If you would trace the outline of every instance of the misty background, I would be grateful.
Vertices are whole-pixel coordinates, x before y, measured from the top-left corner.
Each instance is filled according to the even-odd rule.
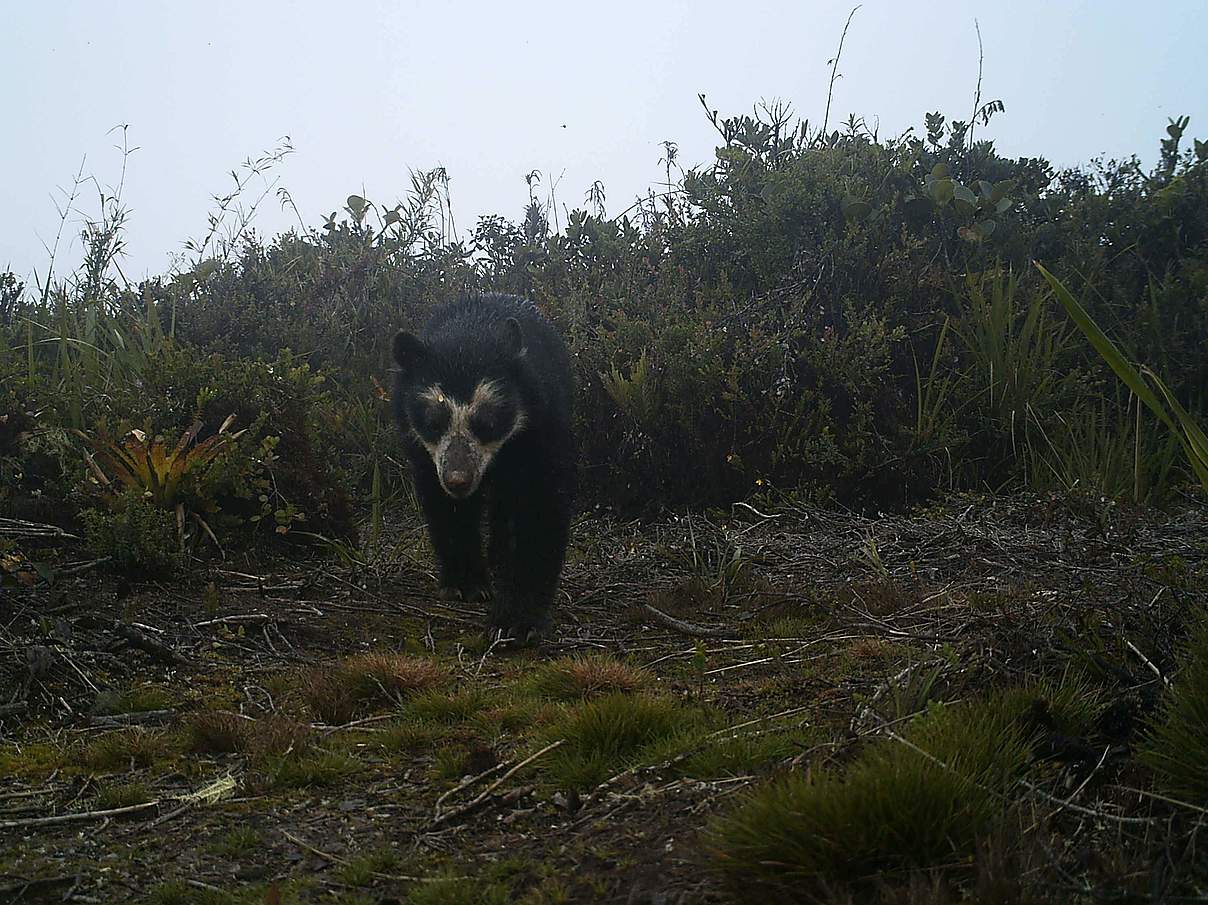
[[[410,169],[446,167],[458,234],[465,239],[479,216],[496,212],[518,220],[528,199],[527,172],[541,171],[538,197],[574,209],[596,179],[605,186],[607,215],[616,215],[662,177],[663,141],[675,141],[683,168],[709,163],[718,138],[697,100],[698,92],[726,116],[778,97],[819,126],[826,103],[830,67],[851,2],[614,2],[596,9],[562,3],[223,3],[8,4],[0,37],[0,76],[6,103],[0,157],[0,265],[30,281],[43,274],[59,223],[56,205],[80,168],[110,189],[121,177],[122,124],[131,147],[123,194],[130,211],[123,271],[131,281],[165,271],[187,238],[203,235],[213,196],[231,189],[230,170],[288,138],[295,151],[272,173],[291,194],[307,226],[315,227],[353,191],[388,206],[405,194]],[[1045,155],[1059,167],[1136,153],[1152,164],[1168,117],[1189,114],[1193,135],[1208,122],[1208,82],[1201,66],[1208,43],[1208,3],[1180,0],[1138,6],[1119,2],[896,2],[869,0],[854,15],[843,52],[830,118],[832,128],[854,112],[887,138],[921,126],[927,110],[968,120],[978,77],[977,19],[985,51],[982,101],[1001,99],[1007,110],[978,132],[1007,155]],[[266,236],[297,224],[297,217],[269,196],[256,214],[255,229]],[[64,232],[58,271],[79,259],[78,214]],[[78,204],[86,214],[97,212],[96,188],[86,185]]]

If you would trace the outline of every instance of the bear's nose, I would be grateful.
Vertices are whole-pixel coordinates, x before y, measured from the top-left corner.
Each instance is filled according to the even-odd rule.
[[[468,471],[460,470],[453,470],[446,474],[445,483],[448,489],[454,493],[460,493],[469,489],[471,482],[471,476]]]

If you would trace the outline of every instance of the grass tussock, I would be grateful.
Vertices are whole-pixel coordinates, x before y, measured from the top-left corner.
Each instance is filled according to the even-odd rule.
[[[448,675],[445,669],[430,659],[386,652],[378,652],[359,655],[307,671],[300,677],[299,688],[304,701],[317,718],[332,725],[346,724],[359,714],[375,706],[384,707],[396,705],[406,697],[437,687],[447,681]]]
[[[259,760],[259,769],[251,784],[255,787],[272,790],[325,787],[332,786],[359,771],[362,767],[356,759],[342,753],[314,749],[301,754],[279,755],[267,755]]]
[[[591,655],[560,658],[543,665],[537,672],[533,680],[533,687],[536,693],[551,700],[572,701],[616,693],[633,694],[647,687],[651,682],[651,676],[643,670],[609,656],[592,654]]]
[[[873,743],[845,771],[829,770],[779,779],[753,792],[736,809],[714,822],[707,837],[718,869],[733,891],[744,901],[797,901],[801,890],[862,880],[880,872],[934,867],[972,856],[978,838],[991,829],[1004,811],[1004,794],[1024,772],[1032,757],[1032,734],[1019,723],[1017,707],[997,699],[933,708],[903,728],[899,740],[884,738]]]
[[[1140,756],[1155,772],[1158,784],[1171,795],[1195,803],[1208,802],[1208,619],[1201,619],[1193,628],[1182,649],[1180,669],[1166,693],[1158,712],[1151,725]]]
[[[42,778],[69,765],[71,761],[70,752],[60,745],[48,742],[24,744],[11,744],[0,746],[0,777]]]
[[[366,854],[356,856],[342,865],[337,872],[341,882],[353,887],[366,886],[372,883],[376,875],[398,873],[403,861],[398,851],[390,848],[378,848]]]
[[[491,700],[480,688],[467,687],[451,692],[432,690],[415,695],[408,703],[406,710],[408,716],[413,720],[448,726],[469,721],[491,707]]]
[[[231,860],[237,860],[244,857],[262,846],[264,842],[263,834],[256,828],[249,826],[241,826],[233,829],[219,837],[209,844],[206,848],[212,853]]]
[[[311,731],[310,727],[284,716],[270,715],[255,721],[227,711],[215,711],[195,714],[184,724],[188,750],[194,753],[236,753],[256,756],[281,755],[302,751],[307,747]]]
[[[758,735],[754,733],[708,739],[675,766],[676,771],[684,776],[700,779],[714,779],[753,774],[783,762],[801,753],[808,747],[809,740],[803,733],[790,731]]]
[[[103,810],[134,806],[151,801],[154,797],[143,783],[129,783],[103,786],[98,792],[95,799],[95,808]]]
[[[124,690],[106,689],[98,694],[93,706],[93,712],[97,715],[108,715],[134,713],[169,709],[176,705],[176,700],[169,690],[155,685],[143,685]]]
[[[676,738],[688,736],[698,731],[704,715],[698,710],[669,699],[646,695],[611,694],[566,707],[543,731],[549,740],[565,739],[564,743],[542,762],[545,773],[552,781],[563,788],[579,790],[597,785],[615,773],[642,760],[645,754],[673,743]]]
[[[179,752],[175,739],[166,733],[134,728],[106,733],[91,740],[82,750],[80,758],[82,765],[95,772],[113,772],[146,768],[169,759]]]
[[[187,747],[190,752],[207,754],[240,753],[246,750],[246,740],[248,733],[248,720],[234,713],[223,711],[210,711],[191,715],[184,723],[184,729]]]
[[[864,609],[871,614],[882,618],[912,610],[922,603],[923,595],[917,587],[911,584],[887,576],[854,583],[848,589],[851,603]],[[876,554],[865,553],[871,556]]]

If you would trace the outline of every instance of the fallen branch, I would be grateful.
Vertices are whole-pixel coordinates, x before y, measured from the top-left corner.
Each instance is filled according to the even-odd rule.
[[[658,623],[679,633],[693,637],[721,638],[731,633],[725,628],[704,626],[680,620],[648,604],[642,604],[641,607],[643,611]]]
[[[46,817],[27,818],[14,820],[0,821],[0,830],[61,825],[74,822],[82,822],[120,816],[158,807],[160,803],[158,799],[140,804],[115,808],[65,814]]]
[[[479,807],[489,799],[493,792],[521,769],[564,744],[566,740],[561,738],[543,748],[514,766],[500,777],[479,795],[463,806],[447,813],[433,818],[432,826],[436,826],[467,814]]]
[[[151,637],[133,626],[113,620],[110,624],[111,629],[132,647],[142,650],[157,659],[179,666],[192,666],[191,661],[172,647]]]
[[[233,615],[206,620],[200,622],[194,623],[194,628],[198,628],[216,625],[231,624],[251,624],[264,623],[276,620],[279,618],[268,614],[259,614],[253,614]]]
[[[478,774],[468,777],[455,787],[448,790],[440,795],[435,804],[435,814],[439,817],[441,807],[448,799],[483,780],[487,777],[503,769],[507,763],[499,763]]]
[[[89,721],[91,725],[102,727],[118,727],[134,725],[159,724],[169,721],[176,715],[176,711],[171,709],[161,709],[135,712],[92,716]]]
[[[80,538],[55,525],[25,521],[20,519],[0,518],[0,536],[19,537],[33,537],[47,539],[58,539],[74,541],[78,541]]]

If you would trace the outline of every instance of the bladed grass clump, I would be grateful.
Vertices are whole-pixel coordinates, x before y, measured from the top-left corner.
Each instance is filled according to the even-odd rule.
[[[251,719],[226,711],[213,711],[194,714],[185,724],[185,734],[189,750],[195,753],[234,753],[255,755],[280,755],[303,751],[308,745],[311,732],[310,727],[282,715],[270,715],[257,720]]]
[[[1201,804],[1208,800],[1208,619],[1201,619],[1194,627],[1183,646],[1180,669],[1166,693],[1141,751],[1141,758],[1155,771],[1159,786],[1173,796],[1189,802]]]
[[[571,701],[615,693],[630,694],[637,692],[650,684],[652,678],[645,671],[609,656],[593,654],[556,659],[540,667],[533,679],[533,689],[541,696],[552,700]]]
[[[627,695],[615,693],[568,706],[543,730],[549,741],[564,740],[562,745],[541,761],[544,772],[558,787],[580,790],[599,784],[617,772],[640,762],[645,754],[677,737],[685,737],[699,730],[705,719],[704,712],[670,699],[641,694]]]
[[[176,740],[167,733],[136,728],[105,733],[92,740],[82,750],[80,760],[83,765],[94,772],[115,772],[149,767],[174,756],[178,750]]]
[[[447,681],[448,675],[444,668],[430,659],[385,652],[372,652],[344,659],[332,664],[307,671],[301,676],[300,689],[303,698],[314,715],[325,722],[334,725],[347,723],[360,713],[375,707],[389,707],[412,695],[430,690]]]
[[[899,730],[897,735],[875,740],[844,770],[830,768],[775,780],[750,794],[737,808],[715,821],[706,835],[719,872],[737,896],[744,901],[799,901],[803,890],[857,882],[883,872],[938,867],[973,856],[977,843],[1009,809],[1008,793],[1029,767],[1039,733],[1024,716],[1045,693],[1040,691],[1005,693],[979,701],[934,706]],[[1050,693],[1047,707],[1066,716],[1075,691],[1062,691],[1056,706]]]

